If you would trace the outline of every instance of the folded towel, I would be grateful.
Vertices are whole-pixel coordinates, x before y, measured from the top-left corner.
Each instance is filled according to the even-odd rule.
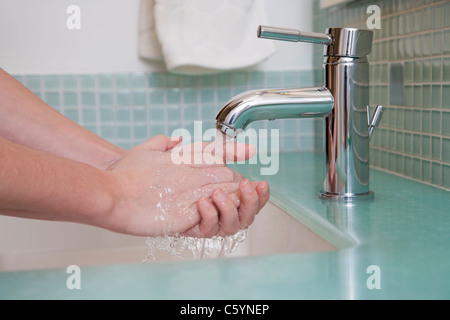
[[[139,56],[147,59],[154,60],[160,60],[160,61],[164,59],[159,42],[156,30],[154,15],[154,0],[141,0],[140,5],[139,17],[138,36],[138,48]]]
[[[154,21],[153,36],[156,30],[157,39],[146,37],[147,43],[141,42],[140,47],[152,46],[157,47],[158,41],[168,70],[174,73],[185,74],[202,74],[237,69],[254,65],[266,59],[276,51],[273,42],[260,40],[256,36],[256,31],[258,26],[267,22],[265,2],[260,0],[154,0],[154,11],[148,7],[143,9],[148,16],[154,14]],[[156,49],[149,49],[150,54],[144,54],[145,49],[140,50],[141,56],[157,60],[158,54]],[[147,25],[151,25],[150,18],[141,17],[141,21],[147,20]],[[142,0],[150,7],[153,0]]]

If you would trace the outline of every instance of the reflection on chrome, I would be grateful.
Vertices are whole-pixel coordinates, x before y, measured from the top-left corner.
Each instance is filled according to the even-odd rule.
[[[292,29],[286,29],[264,26],[258,28],[258,37],[263,38],[296,42],[300,41],[326,45],[324,53],[324,87],[289,89],[263,89],[244,92],[234,97],[221,109],[216,117],[216,128],[229,136],[233,137],[246,128],[252,121],[293,118],[320,117],[325,118],[325,175],[320,196],[325,199],[350,200],[372,198],[374,193],[369,190],[369,141],[374,129],[381,120],[383,108],[378,105],[371,118],[369,114],[368,102],[369,96],[369,65],[366,57],[371,51],[372,39],[373,35],[371,31],[351,28],[328,28],[326,34],[307,33]]]

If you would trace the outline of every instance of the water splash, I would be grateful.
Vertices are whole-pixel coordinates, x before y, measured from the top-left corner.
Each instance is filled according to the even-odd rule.
[[[151,262],[157,260],[160,253],[168,253],[180,259],[187,260],[196,260],[208,258],[219,258],[224,257],[236,251],[239,246],[246,238],[247,230],[239,230],[236,234],[228,236],[216,236],[208,238],[199,238],[183,236],[170,236],[166,235],[157,237],[148,237],[146,243],[148,247],[148,254],[143,262]],[[230,137],[215,129],[214,139],[208,148],[204,150],[202,156],[209,156],[208,160],[213,163],[218,164],[223,164],[223,153],[226,152],[226,143],[234,141],[233,137]],[[163,219],[167,217],[166,210],[166,206],[170,206],[170,202],[166,203],[164,195],[160,194],[160,200],[158,204]],[[185,183],[186,177],[180,177],[179,184]],[[165,191],[165,197],[171,193],[170,189]],[[210,154],[206,154],[208,150],[215,151]],[[203,158],[204,162],[207,159]],[[218,161],[219,163],[213,162]]]
[[[157,260],[158,252],[165,252],[183,260],[198,260],[208,258],[219,258],[224,257],[234,252],[238,247],[246,238],[247,230],[239,230],[236,234],[224,237],[220,236],[216,236],[209,238],[200,238],[181,236],[171,236],[149,237],[146,242],[149,248],[148,251],[148,255],[143,262],[151,262]]]

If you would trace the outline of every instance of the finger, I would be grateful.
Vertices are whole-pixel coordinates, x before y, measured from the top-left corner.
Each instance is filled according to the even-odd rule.
[[[217,139],[213,142],[196,142],[196,143],[179,147],[176,151],[182,157],[191,159],[190,164],[195,167],[210,166],[222,166],[227,163],[248,160],[256,154],[256,146],[247,144],[230,141],[224,143]]]
[[[243,176],[239,173],[227,167],[206,167],[199,169],[198,175],[201,177],[201,183],[204,185],[218,183],[234,182],[238,182],[242,180]]]
[[[253,223],[255,216],[258,212],[260,208],[259,196],[255,188],[254,184],[247,179],[245,179],[240,182],[239,187],[241,194],[241,204],[239,208],[240,220],[240,224],[241,228],[247,228]]]
[[[217,211],[213,204],[205,197],[201,197],[197,203],[198,210],[201,216],[201,220],[198,226],[199,232],[202,237],[211,237],[217,234],[219,230],[219,216]]]
[[[218,189],[213,192],[212,198],[215,204],[219,211],[220,230],[219,235],[223,236],[235,234],[239,229],[240,226],[239,221],[239,214],[237,209],[235,205],[229,196],[221,189]]]
[[[239,182],[225,182],[227,183],[208,184],[194,190],[188,190],[183,193],[180,197],[180,201],[187,204],[189,207],[189,203],[197,202],[197,200],[201,197],[211,198],[213,193],[217,189],[221,189],[227,194],[239,191]]]
[[[240,143],[229,141],[230,142],[226,142],[224,149],[224,154],[223,158],[226,164],[227,163],[232,162],[243,161],[251,158],[252,157],[256,154],[256,146],[249,144]]]
[[[256,192],[258,193],[259,199],[259,210],[261,210],[270,198],[270,192],[268,183],[265,181],[261,181],[263,182],[259,182],[256,187]]]
[[[141,146],[154,151],[165,151],[174,147],[174,143],[176,145],[180,143],[181,141],[181,137],[177,140],[172,141],[169,137],[162,135],[158,135],[149,139],[141,145]]]
[[[170,142],[167,144],[166,149],[167,150],[173,149],[175,147],[181,143],[183,139],[181,136],[175,136],[170,138]]]

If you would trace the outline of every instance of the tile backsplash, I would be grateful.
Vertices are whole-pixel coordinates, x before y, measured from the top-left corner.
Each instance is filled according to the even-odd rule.
[[[328,27],[354,27],[367,29],[366,21],[373,13],[365,13],[370,5],[377,5],[381,10],[381,29],[374,29],[373,51],[369,57],[370,66],[370,102],[372,109],[377,103],[386,107],[382,122],[375,132],[371,142],[371,163],[374,167],[450,190],[450,1],[428,0],[362,0],[327,9],[320,9],[319,0],[314,1],[314,31],[323,32]],[[390,66],[400,63],[404,68],[403,103],[393,105],[390,100]],[[322,47],[315,47],[314,69],[319,70],[323,62]]]
[[[202,121],[203,132],[214,127],[216,114],[224,104],[235,95],[247,90],[263,88],[308,87],[314,83],[314,73],[309,71],[236,71],[216,75],[198,76],[182,76],[166,73],[85,74],[77,75],[70,74],[52,75],[14,75],[18,80],[51,106],[66,116],[109,141],[127,149],[155,135],[162,134],[170,136],[175,129],[185,128],[193,135],[194,121]],[[312,119],[293,120],[289,119],[251,123],[248,128],[263,129],[279,129],[280,141],[280,151],[314,151],[314,123]]]

